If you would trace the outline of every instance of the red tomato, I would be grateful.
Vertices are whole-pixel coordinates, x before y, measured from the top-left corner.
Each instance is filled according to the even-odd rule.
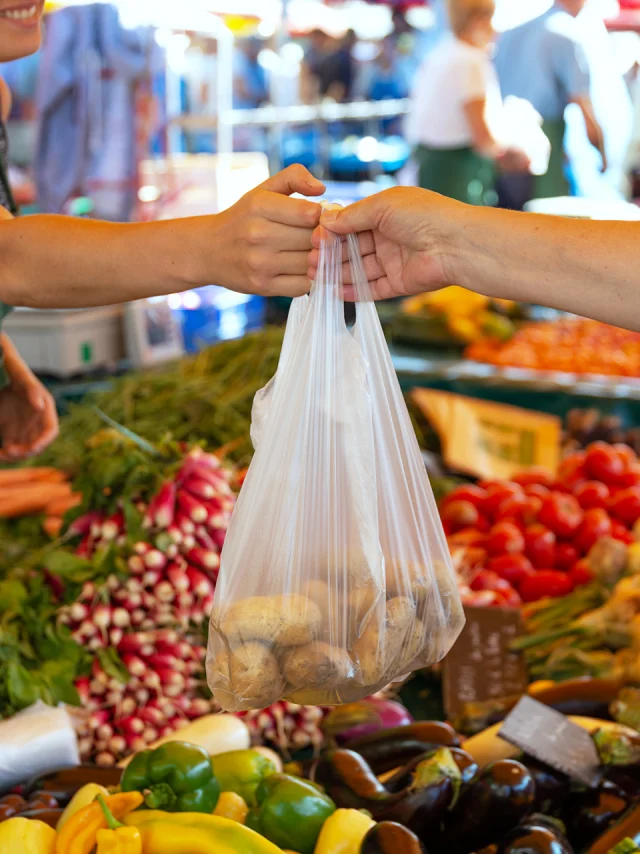
[[[548,470],[540,467],[531,467],[524,471],[517,474],[512,478],[513,482],[520,484],[526,491],[526,487],[532,485],[542,485],[549,488],[555,479]]]
[[[477,525],[479,518],[479,514],[477,509],[471,502],[464,500],[456,500],[449,503],[442,508],[441,515],[442,520],[448,524],[453,532],[465,528],[472,528]]]
[[[503,501],[498,509],[498,518],[502,521],[508,521],[513,522],[520,527],[528,525],[535,522],[542,503],[542,499],[536,496],[528,496],[513,496]]]
[[[604,508],[610,495],[610,491],[606,484],[599,481],[585,481],[577,486],[573,492],[581,507],[585,510],[599,507]]]
[[[623,475],[618,479],[617,484],[620,488],[626,488],[638,485],[640,484],[640,463],[634,462],[628,466]]]
[[[534,483],[526,486],[525,485],[524,490],[526,495],[532,497],[544,498],[549,494],[550,490],[549,488],[541,484]]]
[[[522,494],[512,495],[502,500],[496,510],[496,519],[501,520],[508,518],[517,518],[519,515],[522,508],[526,505],[527,499],[526,494]]]
[[[486,498],[483,505],[483,512],[491,518],[496,518],[497,511],[503,501],[516,495],[523,495],[522,487],[517,484],[507,483],[503,484],[498,484],[488,487],[486,491]]]
[[[544,597],[559,597],[569,594],[573,588],[573,584],[571,579],[568,574],[550,569],[541,569],[523,581],[520,590],[520,595],[524,603],[535,601]]]
[[[560,464],[557,477],[558,482],[567,487],[571,488],[580,481],[587,479],[587,474],[585,466],[585,452],[580,451],[570,455],[563,460]]]
[[[586,558],[582,558],[572,567],[568,574],[575,587],[588,584],[594,579],[594,574]]]
[[[629,545],[635,541],[633,534],[627,529],[623,523],[613,518],[611,525],[611,537]]]
[[[512,588],[510,591],[493,591],[498,599],[495,606],[500,607],[516,608],[522,606],[522,600],[517,591]]]
[[[469,587],[474,591],[490,590],[494,591],[496,590],[505,589],[505,584],[509,587],[508,583],[502,579],[494,572],[489,571],[485,569],[481,569],[476,572],[471,581]]]
[[[496,555],[523,552],[525,545],[525,541],[522,532],[513,523],[507,522],[499,522],[490,529],[487,539],[486,547],[489,554]]]
[[[535,524],[527,527],[524,534],[525,542],[525,554],[536,568],[544,567],[549,567],[555,565],[556,536],[551,530],[540,524]]]
[[[565,539],[571,538],[578,529],[582,520],[583,513],[577,500],[572,496],[567,494],[554,492],[542,500],[542,505],[538,514],[538,521],[550,529],[559,537]]]
[[[452,534],[448,538],[448,542],[450,546],[470,548],[483,548],[486,542],[486,534],[474,528],[467,528]]]
[[[622,443],[616,443],[611,446],[618,454],[623,461],[627,464],[627,467],[635,464],[638,462],[638,458],[635,452],[629,445]]]
[[[455,501],[468,501],[477,508],[481,507],[486,497],[486,491],[473,484],[465,484],[467,485],[458,486],[441,501],[440,505],[442,508]]]
[[[569,571],[578,560],[580,555],[577,549],[573,544],[567,542],[557,543],[556,549],[555,560],[556,568],[565,571]]]
[[[583,521],[574,539],[574,544],[582,554],[587,554],[596,541],[605,536],[611,535],[611,520],[606,511],[601,508],[594,508],[585,511]]]
[[[492,557],[487,564],[487,569],[494,572],[500,577],[509,582],[514,588],[518,589],[523,580],[534,571],[532,564],[523,554],[505,554],[500,556]]]
[[[625,472],[627,465],[620,455],[612,446],[602,442],[595,442],[587,448],[585,460],[585,467],[590,476],[594,479],[603,481],[608,484],[615,483]]]
[[[610,514],[628,526],[633,526],[640,516],[640,486],[632,486],[619,491],[609,500],[608,507]]]

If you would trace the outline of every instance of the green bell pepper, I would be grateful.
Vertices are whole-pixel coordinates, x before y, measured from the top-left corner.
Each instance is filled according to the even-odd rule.
[[[220,794],[220,785],[214,774],[210,756],[203,748],[182,742],[170,742],[153,750],[147,750],[136,754],[123,773],[121,780],[121,791],[141,791],[145,796],[145,805],[151,809],[173,812],[198,812],[211,814],[215,808]]]
[[[217,755],[211,758],[213,772],[218,781],[223,792],[233,792],[241,796],[250,808],[256,805],[255,793],[262,780],[278,770],[275,764],[268,758],[256,750],[247,749],[234,751]]]
[[[316,842],[324,823],[336,810],[336,804],[314,785],[304,780],[281,773],[274,773],[263,779],[257,788],[255,795],[257,806],[250,811],[245,824],[282,849],[291,849],[302,854],[313,854]]]

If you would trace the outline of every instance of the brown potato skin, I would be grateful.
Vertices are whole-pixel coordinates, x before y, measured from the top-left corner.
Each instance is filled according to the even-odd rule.
[[[221,652],[216,658],[213,671],[214,675],[213,694],[218,703],[224,708],[232,711],[236,710],[266,707],[277,700],[283,688],[283,682],[276,659],[265,645],[254,641],[242,645],[232,650]]]
[[[322,619],[321,608],[305,596],[300,595],[251,597],[235,603],[225,611],[219,624],[220,633],[232,647],[255,639],[274,646],[295,646],[310,643],[319,633]]]
[[[288,683],[294,688],[301,688],[307,686],[313,686],[319,688],[331,688],[348,678],[354,668],[347,652],[332,646],[324,642],[317,642],[305,646],[293,648],[284,658],[283,665],[283,674]]]

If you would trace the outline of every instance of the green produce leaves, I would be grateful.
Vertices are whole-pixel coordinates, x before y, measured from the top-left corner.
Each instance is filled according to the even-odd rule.
[[[62,579],[74,582],[79,583],[92,579],[96,573],[92,562],[85,558],[79,557],[71,552],[60,549],[47,554],[43,560],[44,567],[53,575],[55,575]]]
[[[111,648],[97,650],[97,656],[102,668],[108,676],[117,680],[124,684],[129,680],[130,676],[128,671],[115,649]]]

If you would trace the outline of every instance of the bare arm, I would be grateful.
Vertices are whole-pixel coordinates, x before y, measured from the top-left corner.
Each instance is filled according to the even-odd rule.
[[[338,234],[359,233],[365,268],[375,299],[418,293],[454,284],[494,297],[537,303],[640,331],[640,304],[638,300],[638,271],[640,267],[640,223],[598,222],[470,207],[424,190],[396,187],[339,211],[323,210],[321,224]],[[344,265],[345,298],[354,298],[351,267]],[[318,258],[317,248],[310,256],[310,275],[314,273]],[[318,247],[323,234],[321,228],[314,236],[314,245]]]
[[[504,153],[504,148],[494,136],[490,129],[486,119],[486,99],[482,98],[468,102],[464,106],[464,111],[472,134],[473,148],[480,154],[491,159],[495,159]]]
[[[591,145],[595,147],[602,157],[602,171],[606,171],[607,167],[607,160],[605,146],[604,133],[595,115],[591,98],[587,95],[573,97],[572,102],[578,105],[583,115],[585,123],[587,135]]]
[[[220,215],[142,224],[114,224],[40,215],[15,219],[0,217],[0,300],[11,305],[44,308],[84,307],[119,303],[215,283],[237,291],[295,296],[307,292],[306,254],[311,244],[311,232],[319,218],[319,206],[305,200],[285,198],[291,192],[317,196],[325,189],[305,169],[296,166],[278,174]]]
[[[456,283],[492,296],[542,304],[640,331],[640,304],[638,298],[638,271],[640,267],[640,223],[612,222],[597,222],[486,209],[481,211],[466,208],[455,213],[448,223],[451,246],[450,277]]]

